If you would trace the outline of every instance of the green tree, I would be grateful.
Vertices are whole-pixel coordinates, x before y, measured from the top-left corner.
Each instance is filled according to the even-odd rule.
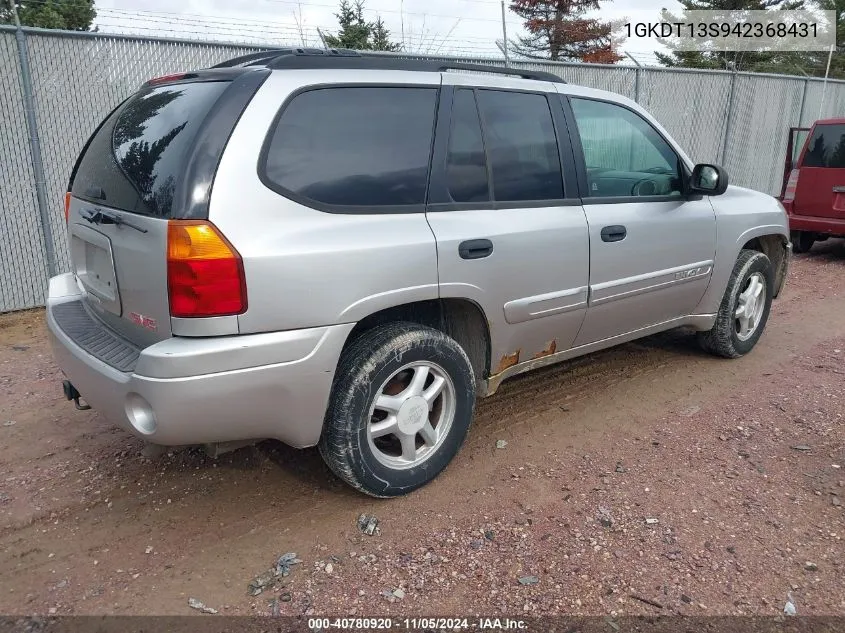
[[[657,58],[664,66],[763,72],[777,72],[787,74],[797,74],[795,64],[802,58],[794,53],[785,53],[750,51],[724,51],[708,50],[686,51],[678,50],[676,42],[669,40],[659,40],[670,49],[670,53],[656,53]],[[792,10],[803,9],[805,0],[678,0],[685,11],[717,11],[721,12],[754,10],[759,11]],[[683,16],[676,16],[666,9],[662,9],[662,19],[667,22],[681,22],[686,21]]]
[[[40,0],[36,1],[14,0],[20,21],[23,26],[79,31],[89,31],[96,16],[96,11],[93,0]],[[0,24],[14,24],[14,18],[6,0],[0,0]]]
[[[831,57],[830,78],[845,79],[845,0],[818,0],[815,5],[819,10],[834,11],[836,15],[836,40],[837,48]],[[827,65],[828,51],[815,51],[804,55],[800,62],[806,63],[805,72],[812,76],[824,76]]]
[[[340,28],[338,34],[325,36],[326,44],[333,48],[345,48],[357,50],[396,51],[401,50],[401,44],[395,43],[390,40],[390,33],[379,16],[374,22],[367,22],[364,18],[364,0],[357,0],[353,3],[349,0],[341,0],[339,11],[336,15]]]
[[[401,44],[390,41],[390,32],[386,28],[381,17],[378,17],[376,21],[371,26],[371,40],[372,50],[381,51],[388,51],[395,52],[401,50]]]

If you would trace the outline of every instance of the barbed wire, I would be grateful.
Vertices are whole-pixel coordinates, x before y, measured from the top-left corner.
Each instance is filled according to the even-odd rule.
[[[140,12],[116,9],[102,9],[106,19],[120,19],[129,22],[149,22],[173,24],[177,17],[180,24],[211,27],[215,30],[226,32],[267,33],[279,29],[293,30],[298,31],[302,28],[320,29],[327,33],[335,33],[338,29],[337,25],[332,26],[307,24],[299,25],[295,23],[284,22],[226,18],[221,16],[205,16],[185,17],[185,14],[146,11]],[[471,36],[461,36],[461,40],[491,43],[491,39]],[[143,16],[137,16],[136,13],[143,13]]]
[[[480,22],[501,24],[501,17],[484,18],[468,14],[462,15],[393,9],[376,9],[364,6],[364,12],[369,14],[378,15],[385,14],[450,19],[465,22]],[[303,9],[316,8],[333,10],[332,16],[338,9],[338,4],[326,4],[309,0],[259,0],[270,5],[282,5],[291,7],[291,15],[295,15],[295,8]],[[148,14],[166,15],[183,17],[188,14],[184,13],[138,9],[125,9],[94,6],[98,16],[104,12],[113,13],[119,13],[140,18]],[[207,17],[214,20],[260,23],[260,20],[252,20],[227,16],[203,14],[203,18]],[[521,19],[513,13],[509,13],[506,17],[506,25],[511,28],[521,28],[523,23]],[[27,0],[26,5],[51,5],[53,0]],[[499,2],[483,0],[455,0],[454,1],[472,2],[494,6]]]
[[[337,9],[337,5],[307,0],[261,0],[271,5],[292,6],[290,19],[272,20],[212,14],[189,14],[155,10],[96,7],[97,15],[95,26],[103,33],[165,37],[198,41],[205,40],[234,43],[242,42],[254,46],[322,46],[322,36],[337,33],[338,25],[314,24],[306,21],[292,8],[305,9],[314,8]],[[453,33],[454,26],[444,35],[426,28],[424,20],[422,29],[408,23],[402,43],[404,52],[411,54],[434,54],[503,59],[503,54],[499,46],[502,38]],[[460,22],[477,23],[502,22],[498,20],[474,16],[365,8],[369,13],[378,14],[385,13],[427,17],[454,18]],[[624,56],[619,65],[663,66],[654,52],[636,51],[622,51]],[[826,59],[814,62],[809,58],[803,58],[792,64],[795,74],[817,75],[825,71]],[[518,37],[522,24],[508,23],[510,45]],[[498,0],[454,0],[474,4],[499,5]],[[48,5],[52,0],[27,0],[28,5]],[[511,57],[521,58],[511,45]]]
[[[315,8],[337,10],[337,5],[313,0],[260,0],[268,5],[290,7],[290,18],[275,19],[271,20],[212,14],[189,14],[166,11],[97,7],[96,25],[101,32],[153,35],[195,40],[206,38],[214,40],[243,41],[253,44],[322,45],[322,35],[337,33],[338,25],[313,24],[303,19],[302,11]],[[402,39],[403,51],[413,54],[449,54],[503,58],[502,52],[497,44],[502,39],[493,34],[489,37],[453,32],[458,24],[501,24],[501,18],[487,18],[469,14],[433,13],[395,9],[373,9],[364,7],[367,13],[373,15],[389,14],[423,18],[421,25],[406,22]],[[522,23],[515,14],[509,13],[506,21],[511,45],[517,40],[522,30]],[[457,21],[444,35],[426,26],[426,18],[450,19]],[[496,0],[454,0],[459,2],[496,7],[500,3]],[[49,4],[50,0],[26,0],[29,5]],[[645,59],[639,63],[650,64],[656,63],[655,59]],[[518,57],[515,51],[511,50],[512,56]]]
[[[489,22],[501,24],[501,18],[486,18],[463,15],[445,14],[430,12],[409,11],[402,9],[373,9],[365,6],[364,11],[369,13],[382,14],[398,14],[412,16],[422,16],[434,18],[459,19],[476,22]],[[297,0],[262,0],[271,4],[278,4],[292,6],[300,6],[332,9],[337,11],[337,5],[317,3],[309,1],[304,3]]]

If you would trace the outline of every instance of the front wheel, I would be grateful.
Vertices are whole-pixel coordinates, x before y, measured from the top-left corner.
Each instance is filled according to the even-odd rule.
[[[374,497],[393,497],[406,494],[430,482],[448,465],[464,441],[472,418],[475,401],[475,379],[469,359],[458,343],[441,331],[411,323],[391,323],[364,333],[344,351],[339,364],[319,448],[323,458],[334,473],[356,489]]]
[[[774,276],[771,262],[765,254],[750,250],[742,250],[731,274],[713,329],[698,334],[700,345],[707,351],[728,358],[737,358],[751,351],[761,336],[767,322],[772,302],[774,283]]]

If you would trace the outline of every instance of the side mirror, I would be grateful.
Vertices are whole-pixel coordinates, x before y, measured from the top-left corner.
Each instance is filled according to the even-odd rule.
[[[728,173],[721,167],[710,164],[699,164],[694,167],[689,183],[690,192],[695,193],[712,196],[724,194],[728,185]]]

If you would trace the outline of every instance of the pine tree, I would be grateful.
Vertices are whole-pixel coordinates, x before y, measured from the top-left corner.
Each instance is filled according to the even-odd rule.
[[[346,48],[358,50],[369,49],[369,41],[370,29],[363,16],[364,2],[360,0],[353,4],[347,0],[341,0],[339,11],[336,15],[340,28],[337,36],[326,36],[326,43],[332,48]]]
[[[333,48],[345,48],[357,50],[395,51],[401,50],[401,45],[390,41],[390,33],[379,16],[375,22],[367,22],[364,18],[364,0],[357,0],[353,3],[349,0],[341,0],[339,11],[336,15],[340,28],[338,34],[325,36],[326,44]]]
[[[520,37],[515,46],[516,53],[525,57],[567,61],[576,61],[602,63],[613,63],[622,59],[612,48],[613,36],[611,23],[594,18],[583,17],[587,12],[599,9],[600,0],[512,0],[510,9],[523,18],[528,35]]]
[[[26,2],[26,0],[14,0],[20,21],[23,26],[79,31],[89,31],[96,16],[96,10],[94,6],[94,0],[41,0],[37,2]],[[0,24],[13,24],[13,16],[6,0],[0,0]]]
[[[381,51],[388,51],[395,52],[401,50],[401,44],[392,42],[389,38],[390,32],[387,30],[381,17],[378,17],[376,21],[371,26],[371,42],[372,50]]]
[[[827,11],[834,11],[836,16],[836,40],[837,48],[832,55],[831,60],[829,77],[839,79],[845,79],[845,0],[818,0],[815,6],[819,9]],[[806,73],[813,76],[823,76],[827,68],[828,51],[816,51],[804,54],[803,59]]]

